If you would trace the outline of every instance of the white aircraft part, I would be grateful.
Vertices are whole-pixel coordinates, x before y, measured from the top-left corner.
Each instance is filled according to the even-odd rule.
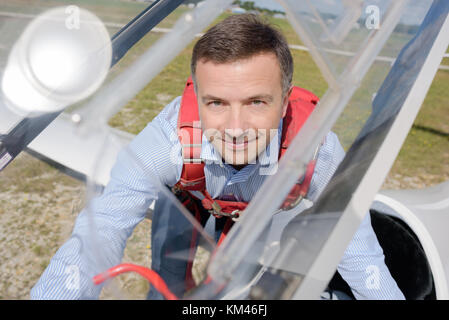
[[[86,176],[95,178],[93,182],[100,185],[106,185],[110,178],[110,171],[116,160],[117,153],[133,139],[134,135],[118,130],[111,130],[114,139],[118,143],[111,143],[105,150],[104,146],[107,137],[104,131],[98,130],[94,131],[90,131],[89,135],[82,137],[76,133],[76,128],[70,118],[67,114],[62,114],[54,121],[34,140],[30,144],[28,148],[62,165]],[[98,157],[102,158],[101,166],[98,166]],[[108,152],[105,154],[101,153]]]
[[[449,181],[437,186],[421,190],[382,190],[375,198],[374,207],[380,203],[388,207],[392,210],[384,213],[397,217],[404,221],[411,228],[418,238],[426,254],[433,275],[437,299],[449,299],[449,248],[447,244],[449,243],[449,234],[447,230],[449,223]],[[444,205],[428,206],[429,201],[435,200],[437,204],[442,204]]]

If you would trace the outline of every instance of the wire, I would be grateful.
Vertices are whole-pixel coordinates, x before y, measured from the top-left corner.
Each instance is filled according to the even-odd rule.
[[[104,272],[93,277],[93,282],[98,285],[110,278],[112,278],[120,274],[127,272],[135,272],[139,274],[149,281],[151,285],[164,296],[165,299],[170,300],[178,300],[178,297],[171,292],[164,281],[159,274],[152,270],[144,267],[132,264],[120,264],[113,267]]]

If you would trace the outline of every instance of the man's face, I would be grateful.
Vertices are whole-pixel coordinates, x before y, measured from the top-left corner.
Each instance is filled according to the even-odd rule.
[[[281,82],[281,70],[276,56],[271,53],[263,53],[246,59],[224,64],[217,64],[213,62],[198,61],[196,69],[196,83],[200,117],[203,131],[216,150],[220,153],[225,162],[231,165],[240,166],[254,162],[257,156],[265,150],[270,141],[276,134],[281,118],[285,116],[288,103],[288,94],[283,97]]]

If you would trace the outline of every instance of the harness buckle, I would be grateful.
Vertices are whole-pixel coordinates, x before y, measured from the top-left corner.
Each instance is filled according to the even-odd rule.
[[[233,221],[235,222],[239,221],[241,212],[240,210],[234,210],[231,214],[231,216],[230,216]]]
[[[180,185],[176,184],[171,188],[173,194],[174,193],[175,195],[179,195],[182,191],[182,189],[178,186]]]
[[[222,214],[222,209],[220,205],[215,201],[212,204],[212,208],[214,213],[218,215],[222,215],[223,213]]]
[[[233,211],[230,213],[223,212],[221,207],[215,200],[212,204],[212,210],[209,210],[210,213],[217,217],[226,217],[230,218],[234,221],[238,221],[241,211],[237,209]]]

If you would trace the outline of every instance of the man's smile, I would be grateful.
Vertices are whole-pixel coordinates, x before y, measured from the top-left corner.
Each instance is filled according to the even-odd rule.
[[[252,143],[256,142],[258,139],[258,137],[253,137],[255,138],[248,139],[248,137],[243,138],[245,139],[227,139],[225,140],[221,139],[221,141],[225,144],[226,148],[235,151],[240,151],[245,150],[247,149],[249,144]]]

